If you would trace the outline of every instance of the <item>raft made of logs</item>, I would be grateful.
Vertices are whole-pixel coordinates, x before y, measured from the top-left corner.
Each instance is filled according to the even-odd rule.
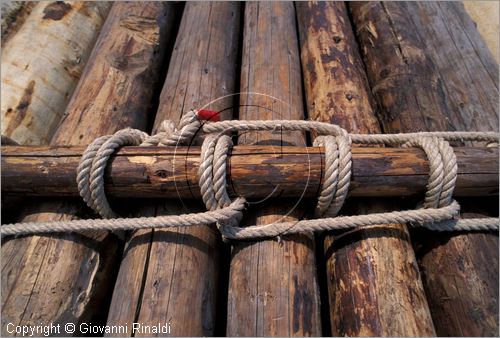
[[[334,124],[352,133],[369,134],[457,131],[498,131],[498,65],[460,2],[92,2],[31,2],[13,16],[8,35],[2,34],[2,87],[2,153],[1,164],[3,224],[19,222],[62,222],[97,218],[78,196],[76,169],[86,146],[99,137],[132,127],[152,135],[161,131],[166,119],[176,124],[191,110],[205,109],[219,112],[221,120],[303,120]],[[25,327],[43,324],[89,323],[127,327],[127,333],[105,332],[104,336],[141,335],[131,329],[137,323],[150,327],[165,322],[176,336],[498,336],[498,231],[437,233],[396,221],[353,229],[291,234],[261,240],[224,242],[215,224],[165,228],[157,227],[119,233],[102,230],[3,237],[1,248],[1,335],[8,336],[7,323]],[[300,221],[307,217],[325,179],[325,149],[312,146],[317,133],[270,131],[239,132],[227,159],[226,178],[229,197],[244,196],[251,203],[240,223],[241,227]],[[123,147],[109,158],[105,173],[105,192],[120,215],[130,218],[204,213],[199,187],[200,137],[188,147]],[[429,179],[429,162],[424,152],[418,148],[364,147],[352,146],[352,174],[348,197],[339,213],[354,216],[418,208]],[[460,219],[498,217],[499,148],[464,142],[452,143],[459,164],[454,196],[460,205]],[[76,325],[75,336],[87,335]]]

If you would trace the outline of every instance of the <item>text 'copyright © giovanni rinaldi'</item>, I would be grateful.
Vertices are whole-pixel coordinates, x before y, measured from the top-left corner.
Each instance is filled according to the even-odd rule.
[[[42,324],[36,325],[16,325],[12,323],[7,323],[5,328],[8,335],[13,335],[29,337],[46,336],[60,335],[77,333],[80,334],[121,334],[126,335],[133,334],[156,334],[167,335],[171,334],[171,328],[170,323],[147,324],[137,323],[125,323],[121,325],[97,325],[90,323],[84,323],[76,324],[72,323],[60,324],[50,324],[46,325]]]

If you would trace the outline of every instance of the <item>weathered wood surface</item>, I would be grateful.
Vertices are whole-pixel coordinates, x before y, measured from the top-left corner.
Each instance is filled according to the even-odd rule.
[[[51,144],[87,144],[99,135],[108,134],[125,127],[144,129],[147,123],[148,107],[164,54],[165,44],[171,18],[171,5],[157,2],[144,3],[115,3],[104,26],[78,86],[65,114],[65,118],[52,139]],[[2,335],[8,335],[5,324],[10,322],[19,325],[59,324],[89,322],[105,314],[115,275],[117,260],[121,254],[119,242],[115,235],[105,232],[87,232],[48,236],[32,236],[7,240],[2,242]],[[88,211],[79,200],[67,199],[29,205],[20,221],[51,221],[71,219],[88,216]],[[81,335],[77,325],[76,335]]]
[[[27,1],[1,1],[1,44],[2,46],[17,32],[29,15],[36,4],[35,2]]]
[[[319,293],[317,284],[313,237],[309,235],[283,236],[280,241],[268,240],[252,243],[239,243],[232,246],[227,315],[227,336],[321,336]],[[240,98],[239,118],[268,120],[277,119],[304,119],[300,67],[294,5],[290,3],[246,2],[240,91],[264,93],[270,96],[243,94]],[[270,200],[264,199],[257,203],[258,212],[247,215],[244,224],[266,224],[280,220],[297,220],[303,210],[295,204],[301,199],[290,199]],[[238,144],[274,144],[278,151],[282,145],[304,146],[306,141],[302,133],[253,133],[240,134]]]
[[[434,328],[406,226],[391,224],[357,229],[349,232],[328,234],[325,238],[326,274],[330,312],[330,323],[333,335],[364,336],[403,336],[434,335]],[[305,3],[297,3],[299,29],[301,37],[301,52],[308,112],[310,119],[338,124],[351,132],[376,133],[380,130],[362,62],[344,3]],[[356,201],[354,206],[347,204],[344,212],[358,214],[393,210],[392,206],[379,202]]]
[[[231,196],[243,196],[251,198],[263,198],[269,196],[294,197],[312,197],[317,195],[324,172],[324,149],[320,147],[299,147],[281,146],[278,153],[275,146],[234,146],[227,161],[227,179],[228,191]],[[110,160],[105,179],[106,193],[114,197],[126,197],[201,198],[198,185],[200,158],[200,147],[124,147]],[[13,194],[27,196],[79,196],[76,183],[76,172],[84,147],[11,146],[2,148],[1,169],[2,195]],[[350,196],[423,196],[426,188],[429,168],[425,153],[420,148],[396,148],[352,147],[352,175],[350,187]],[[498,195],[498,149],[490,147],[455,147],[459,171],[454,196],[479,196]]]
[[[225,305],[216,303],[224,282],[219,280],[221,265],[220,255],[221,241],[218,232],[210,227],[191,227],[170,229],[138,231],[128,240],[115,287],[107,323],[114,324],[138,322],[151,325],[168,322],[173,336],[204,336],[216,334],[216,322],[225,318],[218,318],[217,309]],[[185,7],[165,83],[161,95],[155,122],[155,131],[164,119],[170,119],[177,123],[182,114],[193,108],[200,108],[208,104],[211,110],[221,111],[231,107],[232,100],[220,100],[210,104],[212,100],[233,93],[235,86],[240,14],[240,4],[232,2],[215,3],[189,2]],[[172,200],[142,209],[141,215],[159,215],[203,211],[201,204],[180,200],[175,196]],[[229,108],[223,115],[224,119],[232,116],[232,112]]]
[[[355,26],[361,45],[369,79],[376,97],[381,107],[381,121],[385,132],[405,132],[419,130],[498,130],[498,66],[484,46],[482,41],[460,3],[351,3],[351,7]],[[437,334],[454,336],[469,335],[498,335],[498,234],[487,233],[483,234],[462,233],[431,235],[426,231],[415,235],[415,245],[425,287]]]
[[[106,2],[41,2],[35,5],[31,13],[20,29],[2,48],[1,67],[1,114],[2,134],[11,138],[21,144],[47,144],[51,139],[62,118],[68,103],[81,75],[111,4]]]
[[[498,1],[462,1],[463,4],[466,11],[474,22],[474,24],[484,40],[486,45],[497,62],[500,62],[499,49],[499,14],[500,7]]]
[[[6,33],[8,32],[9,28],[16,19],[17,14],[22,10],[26,3],[22,1],[3,1],[1,4],[1,31],[2,39],[4,38]]]

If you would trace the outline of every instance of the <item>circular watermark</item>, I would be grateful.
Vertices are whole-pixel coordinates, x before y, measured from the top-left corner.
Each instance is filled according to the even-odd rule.
[[[200,107],[196,107],[197,110],[210,110],[216,112],[216,115],[202,122],[202,125],[187,147],[191,147],[199,144],[199,136],[204,123],[210,123],[220,119],[230,119],[237,115],[241,121],[243,115],[247,121],[251,119],[268,120],[291,120],[292,109],[287,102],[271,95],[255,92],[240,92],[223,96],[212,100]],[[283,147],[297,145],[293,137],[279,128],[274,131],[259,131],[241,132],[233,136],[230,130],[222,130],[218,135],[228,134],[241,141],[245,144],[262,145],[271,146],[274,158],[280,158],[283,154]],[[306,183],[299,197],[287,197],[287,208],[281,211],[278,218],[272,224],[282,222],[292,214],[296,220],[290,228],[294,226],[296,222],[305,216],[306,212],[299,207],[305,196],[309,185],[311,173],[311,158],[307,151],[307,176]],[[277,184],[269,188],[270,192],[266,196],[252,199],[247,198],[247,204],[252,208],[265,207],[273,202],[273,198],[281,198],[286,195],[286,191]],[[175,176],[174,183],[178,198],[185,211],[189,209],[188,204],[184,201],[178,188]],[[187,161],[188,152],[182,151],[177,152],[177,148],[187,146],[178,144],[174,150],[174,159],[173,163],[177,163],[176,156],[184,156]],[[261,183],[255,186],[272,185],[264,176]],[[306,136],[302,135],[303,141],[306,146]],[[226,170],[230,171],[230,164]]]

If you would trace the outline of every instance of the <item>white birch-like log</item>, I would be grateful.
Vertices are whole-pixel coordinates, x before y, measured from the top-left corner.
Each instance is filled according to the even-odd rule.
[[[48,143],[62,118],[66,107],[79,79],[103,23],[111,6],[111,2],[40,2],[34,8],[18,32],[3,45],[1,64],[1,115],[2,135],[9,137],[20,144],[37,145]]]

